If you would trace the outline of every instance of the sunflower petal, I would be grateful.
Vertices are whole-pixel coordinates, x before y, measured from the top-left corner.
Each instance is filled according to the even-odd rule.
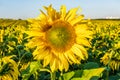
[[[68,70],[69,66],[68,62],[65,57],[64,54],[61,54],[60,57],[60,59],[62,63],[65,70],[66,72]]]
[[[70,10],[66,15],[65,20],[69,22],[70,21],[75,18],[76,14],[76,13],[79,8],[74,8]]]
[[[54,55],[51,57],[53,57],[51,61],[50,66],[52,72],[56,71],[57,67],[58,69],[58,64],[57,66],[58,62]]]
[[[30,34],[28,35],[32,37],[33,36],[43,36],[44,34],[45,33],[41,33],[37,31],[25,31],[26,34]]]
[[[84,56],[82,52],[78,47],[76,44],[74,44],[71,50],[74,51],[72,52],[81,58],[81,59],[85,60]]]
[[[61,17],[62,20],[64,20],[66,15],[66,6],[62,5],[60,9]]]
[[[79,48],[86,59],[88,58],[88,55],[86,49],[82,46],[78,44],[76,44],[76,47]]]
[[[85,38],[77,37],[76,39],[76,43],[82,45],[86,46],[91,47],[90,42]]]
[[[69,62],[72,61],[71,64],[74,63],[80,63],[77,59],[72,51],[71,50],[67,53],[64,54],[70,59]]]
[[[52,58],[52,53],[50,53],[46,56],[45,56],[43,64],[43,67],[47,66],[50,62]]]
[[[81,15],[79,16],[74,19],[70,21],[71,25],[74,25],[80,22],[84,17],[84,15]]]

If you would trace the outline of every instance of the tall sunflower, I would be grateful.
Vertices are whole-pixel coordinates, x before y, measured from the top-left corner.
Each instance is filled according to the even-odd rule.
[[[18,70],[16,62],[12,59],[10,59],[14,56],[7,56],[0,59],[0,80],[18,80],[19,71]]]
[[[35,19],[31,19],[27,20],[31,23],[30,27],[30,31],[26,31],[27,34],[31,37],[33,37],[28,44],[28,46],[32,46],[32,47],[36,46],[38,47],[34,50],[33,55],[34,59],[41,60],[43,61],[43,65],[44,67],[50,64],[50,68],[52,72],[53,72],[59,69],[60,71],[64,70],[67,71],[69,67],[69,63],[71,64],[75,63],[80,63],[81,60],[84,60],[88,58],[88,55],[86,49],[85,50],[84,46],[90,46],[89,41],[86,39],[91,38],[91,36],[92,32],[88,29],[87,25],[87,21],[83,20],[84,16],[83,15],[79,15],[75,12],[77,12],[79,8],[74,8],[70,10],[67,12],[65,6],[61,6],[60,11],[61,12],[57,12],[53,7],[52,9],[52,5],[48,6],[49,7],[44,6],[44,8],[46,11],[46,13],[41,10],[41,13],[39,17]]]

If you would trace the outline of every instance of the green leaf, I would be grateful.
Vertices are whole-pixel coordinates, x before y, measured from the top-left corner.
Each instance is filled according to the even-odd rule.
[[[64,73],[62,77],[59,78],[59,80],[98,80],[100,76],[100,74],[106,69],[104,68],[96,68],[94,69],[79,70],[73,71],[66,73]]]
[[[75,72],[73,71],[71,72],[65,73],[63,76],[64,80],[69,80],[74,76]]]
[[[40,68],[40,64],[39,61],[35,61],[31,62],[29,66],[23,71],[22,70],[22,74],[20,75],[22,75],[22,79],[24,80],[28,80],[32,74],[33,74]]]
[[[31,61],[30,68],[30,73],[33,73],[40,68],[40,64],[39,61],[33,61],[32,63]]]
[[[120,80],[120,73],[117,73],[117,75],[111,76],[110,75],[109,80]]]
[[[72,72],[64,73],[62,77],[59,77],[59,80],[69,80],[74,76],[75,72],[74,71],[70,71]]]
[[[106,69],[104,68],[97,68],[95,69],[83,70],[83,73],[81,78],[74,78],[70,80],[97,80],[102,72]]]
[[[90,79],[80,78],[74,78],[72,79],[70,80],[88,80]],[[94,76],[89,80],[98,80],[99,77],[98,76]]]
[[[73,78],[70,80],[83,80],[85,79],[79,78]]]
[[[83,72],[83,70],[75,70],[77,71],[73,71],[66,73],[64,73],[62,77],[59,78],[59,80],[70,80],[74,77],[81,77]]]
[[[98,68],[99,67],[98,63],[94,62],[89,62],[84,65],[84,69],[89,69]]]
[[[81,77],[83,73],[83,70],[75,70],[77,71],[73,71],[75,72],[74,77]]]

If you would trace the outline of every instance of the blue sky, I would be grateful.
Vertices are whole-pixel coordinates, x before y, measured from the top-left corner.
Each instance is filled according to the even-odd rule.
[[[90,19],[97,18],[104,18],[108,16],[119,17],[120,17],[120,0],[0,0],[0,18],[7,18],[20,19],[18,18],[24,19],[37,17],[40,13],[39,10],[44,8],[41,7],[43,6],[47,6],[51,4],[53,5],[53,7],[59,11],[60,6],[62,5],[66,5],[67,9],[68,9],[80,6],[82,9],[82,14],[86,15],[85,16],[85,18],[92,18]]]

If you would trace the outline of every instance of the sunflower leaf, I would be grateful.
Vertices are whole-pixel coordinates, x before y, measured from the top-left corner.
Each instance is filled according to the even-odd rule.
[[[30,68],[30,73],[33,73],[40,68],[40,64],[39,61],[33,61],[32,63],[31,61]]]
[[[40,68],[40,64],[39,61],[34,61],[32,62],[31,62],[29,66],[23,71],[22,72],[22,76],[23,80],[28,80],[31,76],[32,74],[36,73],[36,71]]]
[[[97,80],[100,76],[100,74],[106,69],[104,68],[97,68],[93,69],[83,70],[83,73],[81,77],[77,78],[73,78],[70,80]]]
[[[63,74],[63,76],[58,79],[60,80],[69,80],[74,76],[75,72],[73,71]]]
[[[98,63],[94,62],[89,62],[84,65],[84,69],[89,69],[98,68],[99,67]]]
[[[59,78],[59,80],[70,80],[74,77],[81,77],[83,72],[83,70],[74,70],[76,71],[67,72],[69,73],[64,73],[62,77]]]

